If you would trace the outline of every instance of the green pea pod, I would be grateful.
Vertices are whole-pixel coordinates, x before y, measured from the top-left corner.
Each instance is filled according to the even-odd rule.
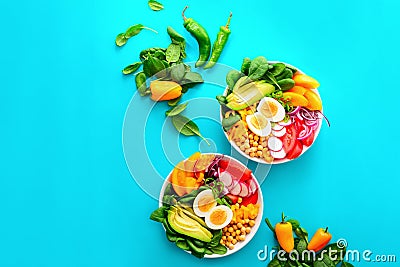
[[[225,26],[221,26],[215,42],[214,42],[210,59],[208,63],[204,66],[204,69],[208,69],[213,67],[215,65],[219,58],[228,40],[229,36],[231,32],[229,28],[230,23],[232,15],[232,11]]]
[[[135,77],[135,79],[136,87],[138,91],[141,96],[144,96],[149,93],[148,92],[147,88],[146,79],[147,79],[145,74],[142,70],[142,72],[139,72]]]
[[[184,14],[188,6],[186,6],[182,13],[183,21],[184,19],[184,23],[183,25],[188,32],[197,40],[199,48],[199,57],[195,65],[195,67],[199,67],[205,64],[208,59],[210,55],[211,47],[211,42],[208,34],[204,27],[203,27],[197,22],[194,19],[190,18],[186,18]]]

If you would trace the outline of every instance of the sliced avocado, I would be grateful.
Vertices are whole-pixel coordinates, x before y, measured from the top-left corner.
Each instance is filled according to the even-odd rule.
[[[251,105],[260,100],[265,96],[274,92],[275,88],[274,86],[268,83],[261,81],[252,82],[241,87],[237,88],[236,93],[235,91],[227,96],[227,100],[228,102],[226,106],[233,110],[241,110],[246,108]]]
[[[202,225],[202,226],[207,227],[207,226],[203,220],[199,217],[193,213],[186,209],[182,208],[182,212],[191,218],[195,220]]]
[[[167,216],[168,222],[172,229],[178,233],[206,242],[210,242],[212,235],[210,231],[203,227],[200,223],[186,215],[181,211],[175,207],[171,207],[169,211]]]
[[[199,223],[200,222],[196,219],[191,219],[193,218],[187,215],[181,210],[179,210],[178,215],[184,219],[187,220],[194,220]],[[212,233],[205,228],[207,226],[203,226],[203,224],[201,223],[200,223],[202,227],[199,228],[205,235],[210,237],[211,240],[213,236]],[[204,221],[203,220],[204,225],[205,225]],[[198,219],[200,219],[202,221],[199,217]]]

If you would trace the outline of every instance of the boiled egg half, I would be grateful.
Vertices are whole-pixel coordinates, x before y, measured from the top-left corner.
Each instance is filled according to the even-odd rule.
[[[255,134],[262,137],[267,136],[271,133],[271,125],[267,118],[266,118],[262,113],[258,112],[251,115],[246,116],[246,121],[249,129]]]
[[[213,193],[211,189],[207,189],[199,193],[194,200],[193,205],[193,210],[196,215],[200,217],[205,217],[211,210],[213,208],[217,205],[217,203],[214,197]]]
[[[205,222],[208,228],[216,230],[221,229],[228,225],[231,221],[233,216],[233,214],[232,210],[228,207],[223,205],[219,205],[212,208],[206,216],[205,218]]]
[[[260,102],[257,107],[257,111],[267,118],[267,120],[274,122],[279,122],[283,120],[285,116],[285,110],[283,106],[275,99],[270,97],[264,97]]]

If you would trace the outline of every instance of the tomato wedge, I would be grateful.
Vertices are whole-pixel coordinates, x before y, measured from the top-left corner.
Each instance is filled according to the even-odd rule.
[[[243,198],[242,202],[241,204],[245,206],[247,206],[249,204],[255,204],[253,205],[257,204],[258,200],[258,188],[251,196]]]
[[[312,142],[313,143],[315,136],[315,131],[313,130],[311,134],[306,138],[300,141],[306,146],[311,146]]]
[[[303,150],[303,145],[300,141],[296,140],[295,142],[295,146],[294,147],[286,156],[287,159],[294,159],[301,155],[301,154]]]
[[[292,124],[284,127],[286,127],[286,133],[281,139],[283,143],[283,148],[286,153],[287,154],[294,149],[297,139],[297,132],[296,128],[294,124]]]

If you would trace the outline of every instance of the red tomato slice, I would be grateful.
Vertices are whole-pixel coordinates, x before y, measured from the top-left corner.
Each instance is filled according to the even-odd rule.
[[[287,152],[286,158],[289,159],[294,159],[301,155],[301,154],[303,150],[303,145],[300,141],[296,140],[295,142],[295,146],[294,146],[293,150],[291,150],[288,154]]]
[[[249,204],[257,204],[258,200],[258,188],[251,196],[243,198],[242,203],[240,204],[247,206]]]
[[[225,195],[230,198],[233,204],[236,204],[238,199],[238,196],[230,194]]]
[[[235,180],[244,182],[252,178],[252,171],[249,169],[239,165],[239,164],[233,161],[225,160],[220,160],[219,165],[221,172],[225,171],[231,174],[232,178]]]
[[[312,142],[313,143],[315,136],[315,131],[311,131],[313,132],[306,138],[300,141],[306,146],[311,146]]]
[[[294,124],[290,124],[292,125],[286,126],[286,133],[281,139],[283,143],[283,147],[284,151],[288,154],[291,150],[292,151],[295,146],[297,138],[297,132],[296,128]]]

